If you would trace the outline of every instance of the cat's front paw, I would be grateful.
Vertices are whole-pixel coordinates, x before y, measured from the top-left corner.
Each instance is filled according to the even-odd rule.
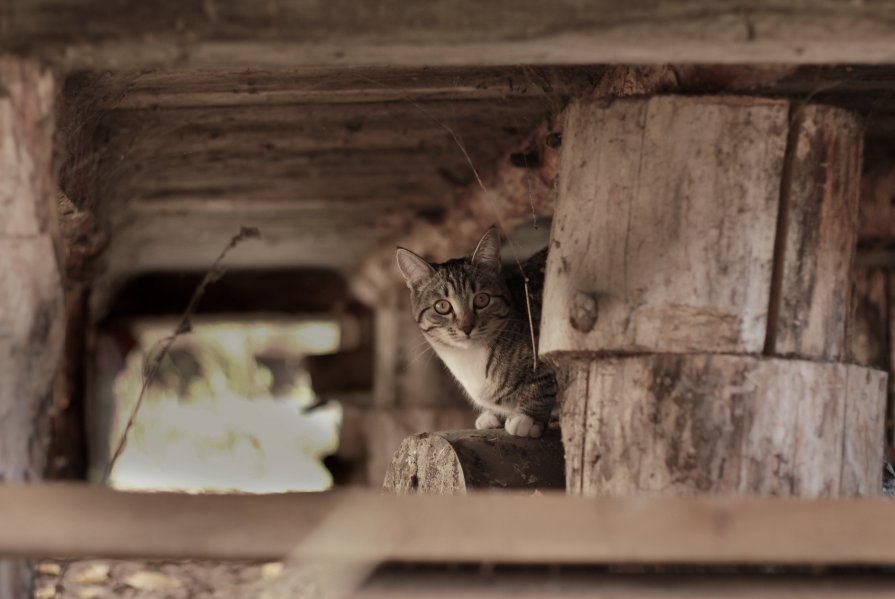
[[[492,412],[486,412],[481,413],[476,419],[475,423],[475,427],[477,430],[501,428],[503,424],[498,416]]]
[[[516,414],[507,418],[505,425],[507,432],[515,436],[539,438],[543,433],[543,425],[534,421],[530,416],[523,414]]]

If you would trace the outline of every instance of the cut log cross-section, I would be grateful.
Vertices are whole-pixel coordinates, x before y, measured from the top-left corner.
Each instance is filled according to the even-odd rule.
[[[61,354],[65,319],[62,285],[56,250],[55,201],[52,165],[52,127],[53,83],[49,74],[33,63],[0,56],[0,372],[0,484],[37,480],[43,475],[48,429],[47,413],[54,378]],[[0,560],[0,597],[30,597],[30,570],[24,563]]]
[[[385,491],[398,494],[426,493],[431,494],[464,494],[475,489],[562,489],[564,485],[563,446],[557,430],[550,430],[540,439],[514,437],[502,430],[461,430],[449,432],[424,433],[406,438],[392,460],[383,485]]]
[[[850,285],[861,165],[862,127],[853,115],[839,109],[755,98],[654,96],[603,103],[579,101],[569,106],[560,161],[560,184],[548,261],[540,354],[559,367],[567,485],[570,492],[595,495],[727,493],[833,497],[877,494],[880,487],[885,373],[846,364]]]

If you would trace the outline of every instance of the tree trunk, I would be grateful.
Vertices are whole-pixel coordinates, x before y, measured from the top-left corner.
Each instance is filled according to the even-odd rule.
[[[698,493],[733,493],[809,497],[829,497],[878,494],[883,447],[881,438],[866,424],[880,422],[884,411],[886,373],[852,365],[732,355],[666,354],[573,362],[567,387],[578,392],[566,397],[563,433],[567,448],[567,480],[571,491],[584,494],[623,495],[647,493],[693,494]]]
[[[874,495],[880,488],[885,373],[838,363],[846,358],[851,279],[863,132],[854,117],[839,109],[760,99],[657,96],[606,103],[576,102],[568,110],[560,167],[560,186],[548,263],[540,353],[559,367],[568,490],[590,495],[729,493],[810,496]]]
[[[64,338],[65,311],[60,273],[57,259],[54,185],[51,165],[53,84],[51,76],[33,63],[13,58],[0,57],[0,213],[3,217],[0,221],[0,483],[38,480],[43,476],[48,438],[48,408],[52,401],[52,389]],[[31,570],[24,562],[2,561],[0,565],[0,599],[30,598]]]
[[[558,431],[550,430],[540,439],[514,437],[502,430],[463,430],[457,431],[419,434],[406,438],[393,458],[383,485],[385,491],[398,494],[420,493],[439,494],[463,494],[472,490],[499,489],[561,489],[565,487],[563,449]]]

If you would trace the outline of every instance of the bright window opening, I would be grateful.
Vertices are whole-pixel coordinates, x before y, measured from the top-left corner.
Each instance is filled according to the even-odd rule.
[[[147,391],[124,450],[111,475],[110,485],[124,489],[270,493],[275,492],[325,490],[334,484],[321,459],[337,450],[342,411],[338,402],[318,403],[304,360],[305,356],[337,352],[343,343],[343,324],[335,320],[227,321],[221,319],[195,322],[192,331],[176,340]],[[126,365],[114,383],[115,410],[108,444],[115,449],[143,383],[144,370],[177,324],[171,320],[143,320],[132,326],[138,347],[127,356]]]

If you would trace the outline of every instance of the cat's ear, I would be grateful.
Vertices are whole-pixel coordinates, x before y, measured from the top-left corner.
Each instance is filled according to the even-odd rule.
[[[406,282],[409,288],[414,289],[418,287],[432,276],[436,270],[424,259],[410,251],[399,247],[397,250],[397,261],[398,267]]]
[[[472,256],[472,263],[477,266],[485,266],[495,270],[500,270],[501,263],[500,256],[500,241],[498,232],[496,226],[492,225],[485,233],[479,242]]]

